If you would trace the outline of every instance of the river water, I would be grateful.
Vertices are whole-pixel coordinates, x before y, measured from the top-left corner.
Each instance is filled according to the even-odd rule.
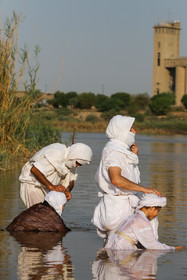
[[[79,177],[72,192],[72,200],[67,204],[63,213],[63,221],[73,230],[64,236],[54,233],[23,233],[11,235],[3,229],[25,208],[19,196],[19,184],[18,177],[21,170],[1,172],[0,190],[0,279],[4,280],[49,279],[72,279],[81,280],[98,279],[102,280],[117,279],[170,279],[180,280],[187,279],[187,136],[156,136],[136,135],[136,140],[139,150],[141,181],[142,185],[157,188],[167,199],[167,206],[162,209],[159,215],[159,240],[169,245],[183,245],[185,250],[174,252],[146,251],[132,254],[124,251],[120,253],[110,252],[106,253],[102,248],[103,244],[101,239],[97,235],[91,220],[95,206],[99,200],[97,196],[97,187],[94,180],[94,176],[100,159],[101,152],[107,140],[103,133],[76,133],[75,142],[82,142],[89,145],[92,149],[94,154],[92,164],[78,168]],[[63,133],[63,141],[69,143],[71,134]]]

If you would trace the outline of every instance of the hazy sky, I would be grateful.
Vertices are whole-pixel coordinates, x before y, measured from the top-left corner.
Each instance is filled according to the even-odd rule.
[[[66,92],[70,91],[102,93],[109,95],[118,91],[123,91],[134,94],[148,92],[151,96],[152,86],[153,37],[153,26],[158,23],[161,18],[163,21],[174,20],[180,20],[182,29],[181,32],[181,56],[187,56],[187,0],[93,0],[0,0],[0,6],[1,16],[3,19],[11,14],[14,9],[18,13],[23,12],[24,19],[19,32],[19,44],[21,48],[26,42],[31,51],[36,43],[40,45],[41,51],[39,57],[40,64],[39,81],[38,88],[44,91],[53,89],[53,92],[58,90]],[[60,71],[63,62],[63,72]]]

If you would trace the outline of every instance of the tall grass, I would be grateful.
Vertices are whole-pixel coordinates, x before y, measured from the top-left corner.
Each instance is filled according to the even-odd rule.
[[[29,149],[32,145],[29,144],[29,140],[32,141],[32,137],[30,140],[27,136],[33,134],[32,130],[33,126],[31,122],[32,107],[41,97],[36,89],[37,81],[37,74],[39,67],[38,56],[39,52],[39,48],[37,45],[34,49],[35,66],[31,66],[29,62],[30,54],[26,47],[19,49],[18,34],[22,15],[17,16],[14,11],[10,20],[7,18],[4,24],[0,26],[1,31],[0,32],[0,161],[6,160],[8,158],[16,156],[21,153],[22,154],[27,153]],[[23,97],[19,98],[17,92],[24,91]],[[35,126],[35,131],[39,132]]]

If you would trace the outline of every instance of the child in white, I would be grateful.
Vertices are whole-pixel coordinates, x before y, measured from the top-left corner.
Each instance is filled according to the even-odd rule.
[[[138,250],[137,244],[140,243],[145,249],[168,250],[182,249],[182,246],[174,247],[161,243],[157,240],[154,234],[150,221],[155,218],[158,214],[159,210],[166,205],[166,197],[160,197],[154,194],[144,194],[142,198],[139,202],[139,204],[137,208],[137,212],[129,218],[124,221],[119,228],[114,234],[110,235],[106,244],[105,248],[109,249],[120,250]]]

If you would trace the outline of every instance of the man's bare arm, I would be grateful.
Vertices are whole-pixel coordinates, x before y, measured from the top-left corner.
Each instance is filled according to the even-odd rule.
[[[121,188],[127,190],[140,192],[149,193],[154,193],[159,196],[161,196],[161,195],[156,189],[152,188],[147,188],[133,182],[129,180],[121,175],[121,168],[116,166],[114,167],[109,167],[109,169],[108,170],[111,182],[111,183],[119,188]]]
[[[44,174],[39,171],[34,165],[31,169],[31,173],[35,176],[38,181],[44,185],[49,189],[54,191],[65,192],[65,187],[61,185],[54,185],[46,178]]]

